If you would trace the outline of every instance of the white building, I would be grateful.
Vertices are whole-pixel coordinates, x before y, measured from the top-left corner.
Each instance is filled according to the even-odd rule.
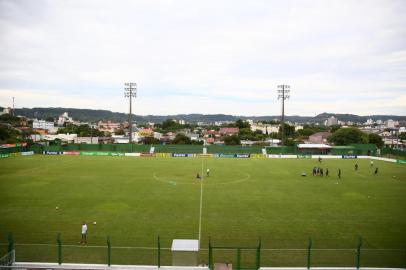
[[[389,119],[388,121],[387,119],[386,126],[388,128],[396,128],[399,124],[399,122],[397,121],[395,121],[391,119]]]
[[[371,125],[375,122],[371,119],[368,119],[365,124],[367,125]]]
[[[50,130],[54,128],[54,122],[50,122],[43,120],[34,119],[32,125],[33,129],[41,129]]]
[[[333,116],[330,117],[326,119],[328,120],[325,121],[325,125],[328,126],[337,125],[338,123],[338,119]]]
[[[260,130],[264,134],[269,133],[267,134],[274,133],[278,133],[279,131],[279,125],[274,125],[259,123],[255,123],[251,124],[251,130],[253,131]]]
[[[60,115],[57,122],[58,126],[62,126],[66,123],[72,123],[73,121],[72,117],[69,117],[68,113],[66,112],[65,112],[61,115]]]
[[[74,138],[74,143],[77,144],[98,144],[99,142],[99,138],[97,137],[78,137]]]

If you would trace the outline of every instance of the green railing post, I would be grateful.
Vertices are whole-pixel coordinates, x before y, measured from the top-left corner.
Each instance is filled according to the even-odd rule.
[[[241,250],[239,247],[237,250],[237,270],[240,270],[241,266]]]
[[[359,235],[357,249],[356,264],[356,268],[359,269],[360,267],[360,259],[361,253],[362,241],[362,237],[360,236]]]
[[[310,237],[309,240],[307,250],[307,269],[310,269],[311,265],[311,252],[312,244],[312,240]]]
[[[256,269],[259,270],[260,266],[261,252],[261,238],[259,238],[258,246],[257,247],[256,262]]]
[[[209,236],[209,245],[208,264],[210,270],[214,270],[213,269],[212,263],[213,265],[212,258],[212,248],[211,243],[211,239]]]
[[[14,242],[12,233],[10,232],[8,235],[8,253],[10,253],[13,249],[14,251]]]
[[[58,264],[61,265],[62,263],[62,248],[61,233],[59,233],[58,232],[57,237],[56,241],[57,239],[58,251]]]
[[[111,266],[111,243],[110,236],[107,236],[107,249],[108,253],[107,256],[108,254],[107,260],[108,258],[108,266]]]
[[[160,260],[160,238],[158,234],[157,245],[158,245],[157,254],[157,261],[158,267],[159,269],[161,265]]]

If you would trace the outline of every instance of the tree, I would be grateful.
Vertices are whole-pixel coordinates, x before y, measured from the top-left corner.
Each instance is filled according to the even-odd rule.
[[[114,134],[117,135],[125,135],[125,131],[123,129],[119,129],[115,131]]]
[[[153,137],[144,137],[142,140],[143,143],[146,144],[160,144],[160,141],[157,139]]]
[[[406,132],[402,133],[400,133],[399,138],[400,140],[405,141],[406,141]]]
[[[50,116],[48,116],[48,118],[47,116],[45,120],[49,122],[54,122],[54,118]]]
[[[293,137],[295,132],[295,127],[287,124],[285,122],[284,124],[284,129],[285,137]],[[279,133],[282,134],[282,126],[280,126],[279,129]]]
[[[225,136],[224,139],[224,143],[227,145],[239,145],[241,143],[239,137],[237,135],[233,135],[231,136]]]
[[[335,144],[336,145],[346,145],[360,143],[367,143],[368,141],[368,137],[364,136],[367,135],[361,131],[357,128],[341,128],[334,132],[328,139],[328,141]]]
[[[379,148],[381,148],[384,144],[384,143],[381,137],[377,134],[372,133],[368,135],[368,141],[370,144],[374,144]]]
[[[247,122],[240,119],[238,119],[235,124],[236,124],[236,126],[240,129],[246,128],[250,128],[250,124]]]
[[[330,132],[333,133],[342,127],[340,126],[342,125],[332,125],[330,128]]]
[[[177,134],[173,141],[170,143],[175,144],[191,144],[191,139],[185,135],[180,133],[178,134]]]

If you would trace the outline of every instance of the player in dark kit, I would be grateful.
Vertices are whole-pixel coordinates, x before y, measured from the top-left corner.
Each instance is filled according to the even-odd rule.
[[[329,171],[327,167],[326,172],[326,177],[330,176],[329,175]]]
[[[341,179],[341,169],[338,169],[338,178]]]
[[[378,167],[376,167],[374,174],[377,175],[378,173]]]
[[[358,164],[356,162],[355,167],[355,171],[359,170],[358,169]]]

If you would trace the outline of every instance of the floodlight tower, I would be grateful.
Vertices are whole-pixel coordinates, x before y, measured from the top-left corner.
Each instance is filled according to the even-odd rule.
[[[129,143],[132,144],[132,100],[133,96],[134,98],[136,97],[137,89],[137,84],[132,82],[126,82],[128,83],[124,83],[124,96],[127,98],[129,98]]]
[[[284,106],[285,100],[289,99],[290,95],[290,87],[289,85],[281,84],[283,85],[278,85],[278,91],[277,89],[278,95],[278,99],[281,99],[282,105],[281,124],[282,138],[281,142],[283,146],[284,144],[285,135],[284,132]]]

